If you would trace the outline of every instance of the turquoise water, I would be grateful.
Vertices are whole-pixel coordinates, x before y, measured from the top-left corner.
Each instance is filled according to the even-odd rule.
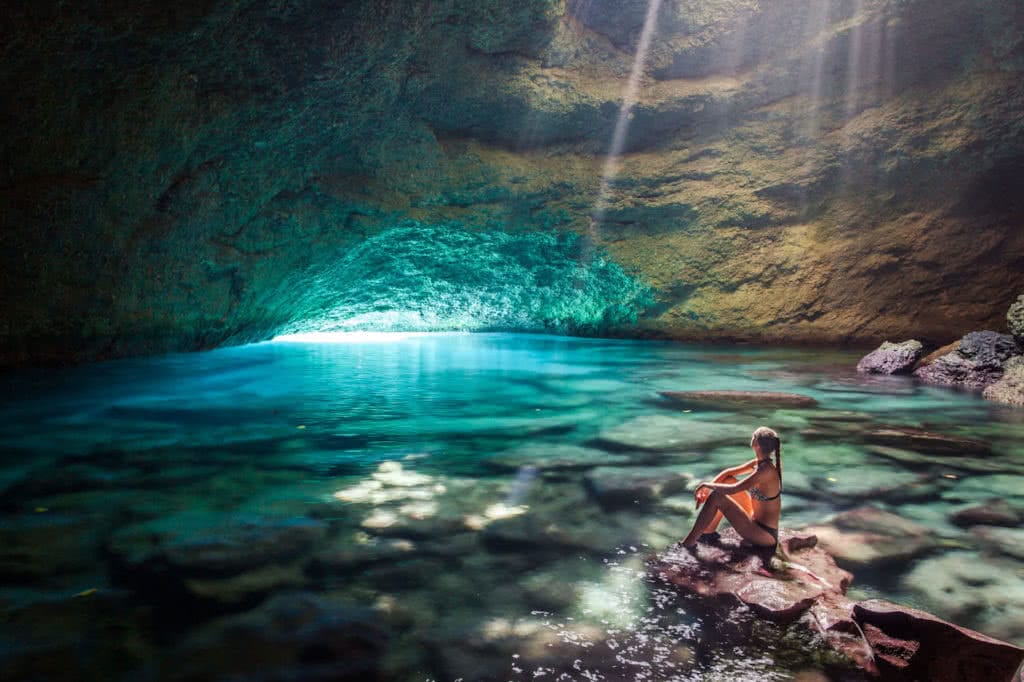
[[[273,343],[201,353],[8,374],[0,416],[0,677],[7,679],[647,679],[783,679],[826,669],[785,633],[763,632],[738,645],[692,615],[669,591],[645,579],[644,558],[682,537],[693,518],[692,483],[749,457],[749,433],[761,423],[778,429],[784,442],[783,526],[828,524],[831,515],[871,504],[916,524],[889,539],[864,541],[878,551],[855,570],[854,594],[904,600],[999,638],[1024,643],[1024,562],[1018,528],[961,527],[950,516],[996,497],[1024,509],[1024,411],[994,407],[976,396],[916,385],[910,378],[861,378],[852,371],[859,354],[497,334],[399,336],[352,343]],[[673,407],[657,391],[704,389],[796,392],[819,400],[817,409],[746,408],[740,411]],[[902,426],[973,439],[975,452],[937,448],[906,436]],[[607,491],[632,479],[640,491],[615,498]],[[651,476],[678,484],[645,495]],[[909,536],[919,549],[901,557]]]

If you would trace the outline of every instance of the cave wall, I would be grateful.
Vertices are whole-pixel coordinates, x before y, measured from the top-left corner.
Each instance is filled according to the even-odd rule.
[[[1002,328],[1005,308],[1024,288],[1024,12],[1016,0],[926,2],[911,0],[663,0],[614,178],[601,180],[649,4],[647,0],[366,0],[188,0],[180,2],[11,2],[1,29],[0,240],[0,359],[4,364],[81,360],[245,342],[337,318],[339,311],[389,313],[386,295],[365,301],[352,273],[377,273],[373,287],[426,319],[437,311],[436,291],[458,291],[461,277],[494,310],[475,319],[454,293],[441,308],[467,328],[514,328],[678,338],[851,344],[912,335],[939,344],[976,328]],[[503,280],[481,274],[489,258],[453,242],[452,229],[476,235],[473,249],[515,244],[534,261],[548,251],[562,260],[502,270],[520,273],[508,314],[496,314]],[[444,235],[436,252],[454,267],[426,264],[410,278],[407,259],[357,260],[372,244],[404,254],[417,230]],[[577,314],[558,302],[568,281],[586,281]],[[532,301],[523,294],[549,270],[563,277]],[[562,250],[537,248],[538,240],[560,238],[574,243]],[[610,263],[617,288],[592,284]],[[564,268],[565,253],[579,257],[579,273]]]

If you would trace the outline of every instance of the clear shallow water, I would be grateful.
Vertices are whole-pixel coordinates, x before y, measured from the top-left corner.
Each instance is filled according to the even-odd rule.
[[[1013,528],[993,535],[951,524],[949,515],[997,496],[1024,508],[1024,413],[989,405],[975,396],[920,386],[905,378],[862,378],[853,373],[858,354],[503,335],[446,335],[369,343],[260,345],[194,354],[9,374],[0,414],[0,614],[0,677],[15,679],[146,679],[275,678],[267,671],[302,670],[306,679],[577,679],[785,679],[822,668],[779,632],[763,633],[744,646],[719,645],[715,627],[690,615],[672,593],[645,580],[643,558],[682,537],[692,519],[692,498],[686,490],[667,490],[654,500],[613,499],[600,491],[654,469],[668,480],[686,473],[698,481],[749,457],[748,434],[761,423],[777,428],[784,440],[784,527],[824,523],[835,513],[873,504],[919,525],[920,552],[856,570],[855,593],[907,601],[1002,639],[1024,642],[1024,560]],[[656,391],[704,389],[798,392],[819,400],[816,410],[749,407],[740,412],[672,408]],[[878,430],[909,426],[985,442],[985,454],[939,452],[910,440],[881,442]]]

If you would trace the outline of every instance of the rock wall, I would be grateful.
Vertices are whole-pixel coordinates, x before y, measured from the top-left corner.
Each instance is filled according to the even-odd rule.
[[[578,236],[575,252],[581,274],[614,266],[616,286],[584,288],[579,300],[594,310],[552,316],[550,305],[511,295],[502,314],[474,317],[471,299],[432,318],[470,328],[517,328],[695,339],[745,339],[775,342],[870,342],[902,336],[943,343],[971,329],[1003,327],[1002,313],[1024,286],[1024,10],[1014,0],[929,2],[918,0],[531,0],[514,3],[484,0],[206,0],[66,3],[17,1],[10,4],[0,31],[0,159],[0,305],[0,361],[6,364],[80,360],[171,350],[197,349],[266,338],[280,330],[329,326],[352,306],[350,280],[337,275],[372,238],[388,250],[386,235],[443,229],[496,234],[494,245]],[[439,307],[424,279],[383,269],[374,312],[431,316]],[[439,247],[441,262],[423,266],[444,288],[478,290],[487,258],[467,260]],[[607,160],[649,9],[656,19],[616,164]],[[517,291],[564,267],[565,249],[528,249]],[[352,265],[354,273],[374,267],[373,258]]]

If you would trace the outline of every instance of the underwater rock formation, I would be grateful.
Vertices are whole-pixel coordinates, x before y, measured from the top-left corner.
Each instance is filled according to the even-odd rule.
[[[1014,0],[944,2],[940,11],[925,0],[663,1],[631,109],[621,108],[644,24],[645,3],[472,0],[381,2],[207,0],[173,5],[154,1],[76,6],[45,0],[13,3],[0,30],[1,138],[0,290],[0,362],[63,362],[247,342],[316,321],[323,304],[338,301],[337,282],[321,276],[367,252],[389,253],[388,231],[456,226],[468,235],[578,236],[581,273],[620,270],[636,280],[627,290],[651,287],[654,301],[593,287],[567,302],[586,311],[555,311],[553,330],[678,338],[832,342],[873,340],[885,334],[942,342],[954,330],[993,327],[1024,282],[1024,119],[1022,12]],[[387,296],[359,302],[383,320],[423,319],[422,327],[450,328],[474,320],[471,296],[443,298],[398,273],[380,273],[372,290]],[[515,294],[501,314],[480,324],[548,329],[550,305]],[[541,282],[548,267],[562,277],[567,250],[538,250],[507,284],[524,292]],[[438,248],[437,261],[420,272],[446,271],[445,286],[475,292],[479,270]],[[622,158],[606,162],[620,120]]]
[[[909,340],[899,343],[884,342],[879,348],[862,358],[856,367],[858,372],[870,374],[901,374],[910,372],[921,356],[923,346],[919,341]]]
[[[954,682],[1010,679],[1024,660],[1024,649],[953,624],[919,610],[879,600],[854,602],[845,596],[853,575],[839,568],[828,553],[817,546],[817,537],[783,531],[780,538],[785,560],[773,559],[774,571],[765,571],[765,561],[756,551],[742,545],[740,536],[728,528],[716,544],[699,544],[692,553],[677,544],[649,562],[649,571],[657,578],[678,588],[695,608],[702,609],[710,620],[736,620],[735,609],[745,607],[754,617],[815,632],[826,647],[833,649],[881,680],[923,679]]]

